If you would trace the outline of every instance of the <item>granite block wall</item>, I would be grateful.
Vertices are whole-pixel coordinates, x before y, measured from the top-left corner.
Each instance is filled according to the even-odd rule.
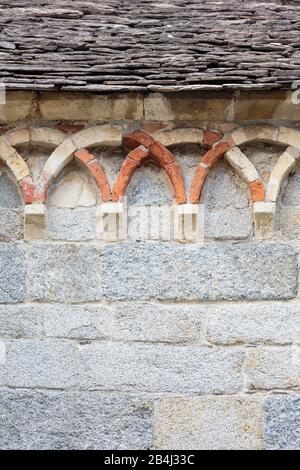
[[[49,100],[49,94],[41,95],[38,115],[31,116],[24,95],[10,97],[21,105],[14,112],[8,107],[3,115],[0,180],[0,449],[300,449],[299,421],[300,405],[299,384],[300,360],[299,235],[300,231],[299,196],[300,164],[298,160],[281,179],[272,234],[266,238],[258,237],[253,210],[256,200],[247,182],[222,154],[210,167],[201,191],[200,203],[204,205],[203,239],[193,243],[182,243],[175,238],[174,221],[176,183],[154,157],[147,160],[129,178],[125,194],[127,198],[128,239],[111,242],[103,239],[98,232],[97,210],[103,201],[102,183],[88,166],[73,157],[74,148],[64,161],[56,148],[68,138],[89,150],[103,170],[112,189],[128,152],[111,134],[103,139],[98,127],[92,144],[79,132],[98,126],[120,126],[122,136],[141,128],[149,136],[166,143],[166,136],[158,138],[156,133],[181,127],[197,129],[195,138],[182,131],[182,141],[166,146],[180,166],[187,202],[199,164],[231,131],[249,124],[249,115],[236,99],[236,117],[228,112],[228,99],[218,99],[215,120],[189,107],[180,95],[170,103],[155,94],[145,100],[132,96],[117,106],[103,101],[100,116],[91,116],[92,108],[74,99],[67,117],[65,94]],[[254,167],[265,192],[276,162],[290,143],[284,145],[256,132],[256,138],[239,146]],[[292,129],[300,140],[294,108],[287,119],[285,101],[271,95],[267,119],[256,115],[251,123]],[[24,207],[38,203],[46,207],[42,237],[27,237]],[[55,170],[44,187],[41,177],[50,157],[56,151]],[[19,155],[28,171],[18,177],[14,163]],[[38,140],[36,128],[49,132]],[[7,142],[16,150],[7,155]],[[81,105],[84,114],[73,117]],[[263,105],[255,114],[267,112]]]

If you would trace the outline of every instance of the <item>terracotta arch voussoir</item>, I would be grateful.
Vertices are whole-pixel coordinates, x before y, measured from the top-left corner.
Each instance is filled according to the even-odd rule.
[[[169,177],[174,190],[177,205],[178,204],[182,204],[186,202],[185,188],[179,164],[175,160],[174,155],[163,145],[152,136],[143,130],[138,130],[134,132],[123,136],[122,142],[125,148],[134,149],[138,148],[140,153],[143,150],[148,153],[144,155],[143,160],[152,159],[158,163],[160,167],[164,169]],[[124,192],[134,172],[141,164],[135,165],[129,160],[135,159],[133,154],[129,153],[129,154],[122,167],[113,191],[113,199],[117,200],[120,195],[124,195]]]
[[[112,200],[115,202],[119,200],[125,193],[127,187],[136,169],[140,167],[145,161],[149,159],[149,149],[141,145],[131,151],[127,156],[123,162],[118,175],[112,191]]]
[[[106,175],[102,167],[96,158],[92,153],[85,149],[80,149],[74,153],[75,158],[81,162],[87,169],[94,179],[99,189],[101,194],[101,198],[103,202],[108,202],[111,198],[111,193],[110,186],[107,179]]]
[[[222,141],[218,143],[207,152],[202,158],[197,168],[192,184],[190,192],[190,202],[194,204],[199,203],[203,186],[209,171],[217,162],[221,157],[223,157],[226,151],[234,145],[230,140]]]
[[[133,132],[128,134],[123,135],[122,139],[122,143],[125,148],[129,150],[132,150],[141,145],[147,148],[148,148],[157,141],[149,134],[146,132],[142,130],[137,130]]]

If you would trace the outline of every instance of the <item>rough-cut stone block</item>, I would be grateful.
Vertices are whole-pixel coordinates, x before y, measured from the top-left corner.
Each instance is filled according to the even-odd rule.
[[[128,209],[132,205],[136,205],[140,204],[145,205],[163,205],[172,203],[172,191],[170,182],[164,170],[160,169],[160,170],[152,164],[141,168],[133,174],[132,178],[129,185],[126,190],[126,195],[128,199]]]
[[[297,240],[300,236],[300,207],[293,207],[281,206],[280,211],[279,224],[280,230],[283,236],[288,239],[295,239]]]
[[[200,306],[186,305],[170,305],[166,306],[162,305],[143,302],[134,302],[130,303],[121,303],[115,304],[114,309],[115,313],[114,318],[114,329],[113,334],[114,338],[121,340],[133,341],[143,341],[175,343],[180,342],[203,340],[204,328],[206,313],[206,309]]]
[[[45,228],[47,213],[47,207],[43,204],[29,204],[25,205],[24,214],[24,236],[25,240],[37,240],[45,238]]]
[[[49,244],[45,244],[39,245],[37,244],[32,247],[32,268],[30,292],[33,300],[52,301],[60,301],[64,302],[73,301],[91,301],[100,300],[102,296],[101,291],[101,279],[100,252],[96,247],[90,246],[82,246],[74,244],[63,245]]]
[[[233,147],[226,152],[225,157],[226,159],[237,172],[245,181],[249,183],[258,179],[259,179],[259,175],[255,167],[241,150],[237,147]]]
[[[9,209],[0,209],[0,242],[8,242],[20,240],[23,238],[23,217],[21,211]]]
[[[6,91],[6,103],[0,106],[0,122],[5,124],[12,121],[23,120],[29,117],[31,111],[34,98],[34,92],[30,91]]]
[[[0,208],[18,208],[22,206],[22,202],[17,186],[16,182],[11,180],[5,172],[0,171]]]
[[[1,340],[0,341],[0,366],[1,366],[5,365],[6,359],[6,345],[5,341]]]
[[[56,92],[46,92],[41,95],[39,102],[39,108],[43,119],[48,120],[74,120],[74,116],[78,117],[83,121],[99,121],[117,119],[115,120],[132,119],[143,119],[143,97],[139,95],[125,93],[109,95],[104,94],[100,95],[84,93]]]
[[[230,166],[224,159],[219,162],[217,166],[212,169],[209,174],[206,182],[203,188],[202,195],[202,200],[207,208],[212,210],[227,209],[233,208],[238,209],[246,209],[249,205],[249,193],[248,186]]]
[[[26,292],[26,258],[24,250],[22,246],[14,244],[0,244],[0,303],[11,302],[19,302],[24,301]]]
[[[253,206],[254,210],[254,218],[255,234],[257,239],[268,239],[272,238],[274,229],[274,225],[276,210],[276,202],[255,202]]]
[[[49,305],[38,308],[43,320],[43,330],[45,335],[49,337],[75,338],[82,339],[102,339],[111,336],[111,311],[108,306],[102,305],[64,305]]]
[[[289,305],[285,303],[275,303],[270,302],[264,303],[247,304],[243,303],[231,305],[227,304],[211,307],[211,314],[209,323],[207,327],[207,338],[209,342],[216,344],[231,344],[242,343],[255,344],[259,343],[288,344],[292,343],[295,338],[295,330],[300,323],[300,312],[299,305]]]
[[[236,121],[253,120],[267,120],[271,119],[278,120],[284,120],[299,121],[300,117],[300,107],[292,104],[292,95],[293,91],[289,92],[282,90],[273,90],[259,91],[261,92],[247,90],[239,92],[239,96],[235,96],[235,115]]]
[[[80,207],[75,209],[50,207],[48,210],[48,218],[47,229],[49,237],[54,240],[81,241],[95,239],[95,233],[96,221],[95,208],[84,208]]]
[[[13,338],[30,337],[38,334],[38,318],[36,310],[30,306],[18,306],[0,305],[0,325],[1,337],[15,337]]]
[[[297,293],[297,262],[295,250],[288,246],[277,244],[235,244],[220,245],[216,244],[206,245],[181,245],[177,243],[123,243],[106,246],[103,253],[103,288],[104,296],[109,300],[121,300],[148,299],[152,298],[180,300],[205,299],[211,300],[232,299],[243,299],[256,300],[293,298]]]
[[[0,405],[2,418],[0,424],[0,449],[27,450],[58,449],[62,450],[83,449],[95,449],[108,450],[149,449],[153,443],[153,403],[151,399],[141,397],[112,394],[105,395],[96,393],[46,391],[42,392],[14,390],[1,390],[0,395]]]
[[[265,448],[272,450],[300,450],[300,429],[299,425],[300,421],[300,396],[295,394],[286,394],[284,395],[272,395],[267,398],[265,406],[265,428],[264,432]]]
[[[75,385],[76,381],[76,368],[75,359],[76,347],[73,342],[69,342],[53,340],[45,340],[19,339],[21,340],[9,341],[6,342],[7,353],[5,365],[0,368],[0,384],[12,387],[30,387],[65,388]]]
[[[208,449],[220,450],[239,449],[246,450],[262,448],[263,420],[263,406],[261,397],[238,395],[234,397],[207,397],[185,398],[162,398],[156,408],[155,446],[157,449],[200,450]]]
[[[204,233],[206,237],[225,240],[228,239],[244,239],[252,236],[253,230],[253,224],[252,215],[249,208],[243,209],[227,208],[229,209],[211,210],[206,210],[204,213]]]
[[[110,343],[94,343],[89,345],[83,345],[79,348],[81,363],[81,369],[80,378],[82,387],[105,390],[122,390],[127,391],[136,390],[154,392],[170,392],[177,393],[186,392],[209,393],[232,393],[241,389],[242,383],[242,366],[244,359],[244,353],[238,348],[227,349],[192,346],[186,346]]]
[[[179,94],[172,94],[150,93],[144,100],[144,119],[152,121],[166,121],[181,120],[185,121],[206,120],[227,120],[231,121],[235,118],[231,109],[233,104],[232,95],[223,93],[222,95],[210,91],[200,92],[195,91],[194,93],[183,92]]]
[[[245,365],[245,373],[247,377],[247,385],[249,389],[271,389],[296,387],[299,383],[299,358],[297,354],[297,351],[290,347],[259,347],[248,353]]]

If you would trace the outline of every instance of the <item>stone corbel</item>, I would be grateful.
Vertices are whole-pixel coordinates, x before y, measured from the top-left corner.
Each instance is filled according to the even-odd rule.
[[[24,237],[26,241],[33,240],[39,240],[45,238],[45,229],[46,223],[47,209],[44,204],[33,203],[35,204],[29,204],[25,205],[24,212]]]
[[[254,219],[255,235],[257,239],[268,239],[272,238],[274,230],[274,225],[276,210],[276,202],[255,202],[253,206],[254,208]]]
[[[174,206],[174,236],[176,240],[183,242],[196,242],[201,241],[201,234],[203,231],[204,220],[203,213],[203,205],[195,204],[188,204],[182,204]]]
[[[97,217],[97,236],[102,239],[108,241],[119,241],[127,239],[127,210],[126,201],[120,202],[105,202],[100,205],[97,209],[96,215]]]

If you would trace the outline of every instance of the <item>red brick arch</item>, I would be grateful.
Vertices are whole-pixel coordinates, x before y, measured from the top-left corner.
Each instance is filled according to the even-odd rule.
[[[221,141],[209,150],[202,158],[197,168],[192,184],[190,192],[190,202],[196,204],[200,202],[201,194],[206,178],[210,170],[224,155],[229,149],[235,146],[234,141],[229,137],[227,140]],[[265,197],[265,191],[263,183],[260,179],[255,180],[251,182],[250,181],[249,186],[251,197],[252,202],[264,201]]]
[[[151,159],[157,162],[160,167],[164,169],[169,177],[173,187],[177,204],[182,204],[186,202],[185,188],[179,164],[175,161],[175,157],[167,148],[157,141],[150,135],[144,131],[140,130],[123,136],[123,146],[128,149],[131,150],[124,161],[122,165],[112,191],[112,200],[117,201],[124,195],[127,187],[135,171],[146,161]]]

